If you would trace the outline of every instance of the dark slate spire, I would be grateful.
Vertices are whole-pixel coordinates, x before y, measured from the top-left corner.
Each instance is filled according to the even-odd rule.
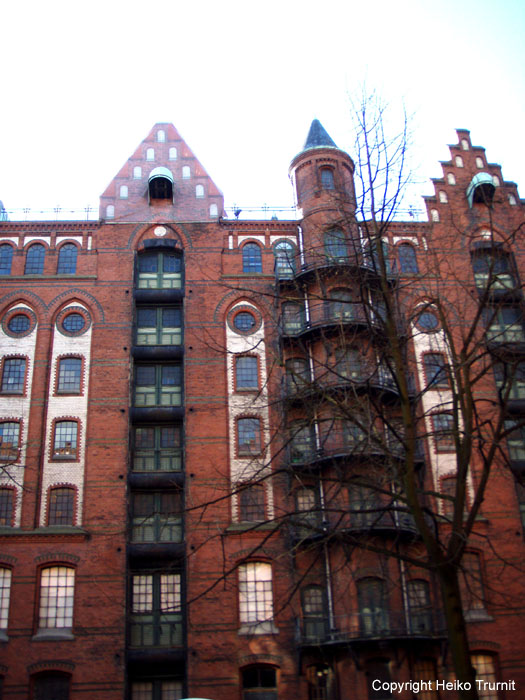
[[[335,143],[318,120],[314,119],[311,125],[303,150],[307,150],[312,148],[329,147],[337,148]]]

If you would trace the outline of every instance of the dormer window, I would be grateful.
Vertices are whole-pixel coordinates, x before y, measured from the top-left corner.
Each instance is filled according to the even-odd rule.
[[[157,167],[150,174],[148,180],[149,195],[150,201],[154,199],[161,199],[173,201],[173,176],[170,170],[164,167]]]
[[[476,203],[483,203],[488,205],[492,203],[495,190],[492,177],[489,173],[483,172],[474,176],[469,185],[466,193],[470,208]]]

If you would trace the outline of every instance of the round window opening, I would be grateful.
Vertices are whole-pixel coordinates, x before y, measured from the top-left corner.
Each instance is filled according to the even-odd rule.
[[[428,332],[436,330],[439,326],[439,321],[435,313],[430,311],[423,311],[419,316],[417,320],[418,326],[423,330]]]
[[[245,332],[251,331],[255,327],[256,323],[256,319],[251,313],[243,311],[237,314],[234,319],[233,324],[236,329]]]
[[[21,314],[16,314],[9,320],[8,325],[8,329],[13,333],[19,334],[24,333],[29,330],[30,326],[30,320],[27,315]]]
[[[68,332],[72,333],[81,331],[84,327],[86,323],[85,318],[80,314],[76,313],[72,313],[67,315],[64,319],[62,323],[63,328]]]

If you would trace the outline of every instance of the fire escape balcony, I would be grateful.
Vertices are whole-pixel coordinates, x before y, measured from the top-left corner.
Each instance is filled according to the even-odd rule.
[[[315,430],[304,428],[292,437],[286,448],[286,461],[288,465],[296,469],[313,470],[334,462],[339,461],[371,459],[376,460],[404,460],[407,452],[406,446],[392,435],[388,434],[383,435],[374,428],[365,430],[353,424],[346,429],[332,429],[325,435],[321,434],[319,444],[316,445]],[[420,467],[424,460],[424,451],[422,442],[418,440],[415,446],[415,458]]]
[[[307,336],[314,336],[322,331],[327,332],[336,332],[341,329],[350,330],[371,330],[376,331],[382,329],[382,312],[380,307],[372,308],[360,302],[350,302],[334,300],[310,303],[308,316],[304,310],[293,313],[286,313],[282,315],[279,324],[280,335],[285,338],[303,338]]]
[[[331,629],[328,617],[306,617],[296,620],[296,641],[300,647],[334,647],[351,643],[359,644],[382,643],[388,641],[397,642],[405,640],[417,643],[428,641],[440,640],[446,637],[443,614],[430,608],[424,608],[408,611],[403,610],[395,611],[385,608],[369,608],[358,612],[335,616],[334,629]]]
[[[351,368],[345,366],[340,368],[336,366],[331,369],[327,369],[313,381],[309,381],[309,377],[296,375],[283,377],[281,388],[281,399],[291,405],[303,403],[306,399],[339,391],[352,391],[358,394],[373,392],[383,397],[385,401],[396,400],[400,396],[399,388],[391,371],[385,366],[370,367],[366,366]],[[412,396],[415,390],[415,385],[412,377],[409,377],[409,391]]]
[[[360,249],[353,253],[329,254],[312,249],[305,252],[304,257],[296,255],[287,260],[276,259],[274,270],[277,284],[284,287],[296,282],[307,282],[313,277],[320,276],[324,277],[341,274],[358,274],[361,281],[370,283],[376,281],[380,274],[378,260],[365,250]],[[398,276],[395,264],[387,258],[386,263],[386,276],[389,283],[397,280]]]

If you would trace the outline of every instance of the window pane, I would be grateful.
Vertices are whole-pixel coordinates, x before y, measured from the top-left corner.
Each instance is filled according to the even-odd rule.
[[[182,465],[181,436],[180,426],[158,426],[146,428],[135,428],[134,457],[134,470],[143,471],[180,471]]]
[[[77,439],[78,423],[71,421],[62,421],[55,424],[55,435],[53,452],[53,456],[77,456]]]
[[[325,233],[324,239],[325,245],[325,250],[327,257],[334,259],[339,259],[343,260],[347,258],[348,252],[345,236],[342,230],[336,229]]]
[[[155,366],[149,365],[139,365],[136,369],[136,386],[148,386],[155,385]]]
[[[449,383],[446,365],[445,356],[441,353],[430,353],[425,355],[423,359],[426,378],[428,388],[432,387],[436,388],[440,387],[445,388],[449,388]]]
[[[292,276],[294,271],[294,266],[295,248],[290,242],[282,241],[275,245],[274,249],[276,273],[279,278],[287,278]]]
[[[440,450],[449,451],[455,449],[454,428],[454,422],[452,414],[440,413],[442,414],[434,414],[432,417],[435,444],[438,451]]]
[[[42,570],[41,575],[39,621],[39,628],[70,628],[72,625],[75,571],[67,567],[51,567]]]
[[[264,484],[253,484],[243,488],[239,495],[240,507],[240,520],[247,522],[259,522],[265,520],[265,489]]]
[[[82,330],[86,324],[84,317],[80,314],[76,313],[72,313],[67,315],[64,319],[62,323],[63,328],[67,331],[72,333],[77,332]]]
[[[257,273],[262,272],[262,255],[260,246],[254,243],[248,243],[242,248],[243,266],[243,273]]]
[[[27,250],[25,269],[24,274],[42,274],[44,270],[45,250],[45,246],[38,244],[34,244]]]
[[[256,322],[254,317],[251,313],[247,312],[239,312],[235,317],[233,323],[235,327],[239,330],[244,331],[249,331],[255,326]]]
[[[5,422],[0,424],[0,461],[12,461],[16,460],[18,456],[19,436],[19,422]]]
[[[74,274],[76,271],[78,247],[73,244],[65,244],[60,248],[58,261],[57,272],[59,274]]]
[[[61,488],[59,489],[52,489],[50,493],[48,517],[48,523],[50,526],[57,525],[74,525],[74,501],[75,493],[73,489],[69,488]]]
[[[256,357],[243,356],[235,358],[236,382],[236,389],[244,388],[257,389],[258,387],[258,361]]]
[[[24,314],[17,314],[9,320],[8,325],[9,330],[14,333],[23,333],[30,328],[30,321],[29,317]]]
[[[384,582],[380,579],[369,578],[359,581],[357,585],[361,633],[365,636],[370,636],[380,635],[389,629],[388,612],[386,605],[386,600]]]
[[[0,629],[6,630],[8,626],[8,619],[10,595],[11,581],[12,573],[10,569],[4,568],[0,568]]]
[[[331,168],[321,168],[321,184],[323,189],[334,189],[334,177],[333,172]]]
[[[50,673],[40,675],[35,678],[33,684],[33,696],[34,700],[69,700],[70,694],[70,681],[69,677],[61,674],[56,674]]]
[[[4,360],[2,378],[1,391],[5,393],[22,393],[24,389],[25,374],[26,368],[26,359],[15,358],[13,359],[8,359]]]
[[[398,247],[398,256],[401,273],[418,274],[418,269],[416,253],[411,244],[400,244]]]
[[[471,657],[472,664],[476,671],[477,677],[491,684],[495,684],[497,679],[496,676],[496,669],[494,659],[492,656],[480,654],[476,654]],[[481,700],[498,700],[499,695],[497,690],[491,690],[485,686],[477,691],[480,699]]]
[[[181,579],[180,574],[147,574],[132,575],[132,610],[130,632],[130,642],[132,646],[147,647],[157,646],[162,647],[180,646],[182,642],[181,593]],[[154,687],[160,687],[153,681]],[[156,700],[161,696],[154,696]],[[165,690],[170,690],[169,685]],[[174,697],[168,694],[168,698]]]
[[[239,419],[237,423],[238,435],[238,450],[240,454],[255,454],[259,453],[261,449],[260,428],[260,423],[259,419],[253,418],[246,418],[244,419]]]
[[[11,270],[13,253],[13,246],[6,244],[2,244],[4,245],[0,245],[0,275],[7,275],[11,274]]]
[[[252,562],[239,567],[239,611],[241,623],[254,623],[273,620],[273,612],[272,571],[270,564],[259,562]]]
[[[82,360],[79,358],[64,358],[60,360],[59,365],[58,391],[66,393],[79,393],[80,391],[81,374]]]
[[[14,499],[15,491],[10,488],[0,488],[0,526],[5,526],[9,527],[12,526],[12,522],[14,505]]]

